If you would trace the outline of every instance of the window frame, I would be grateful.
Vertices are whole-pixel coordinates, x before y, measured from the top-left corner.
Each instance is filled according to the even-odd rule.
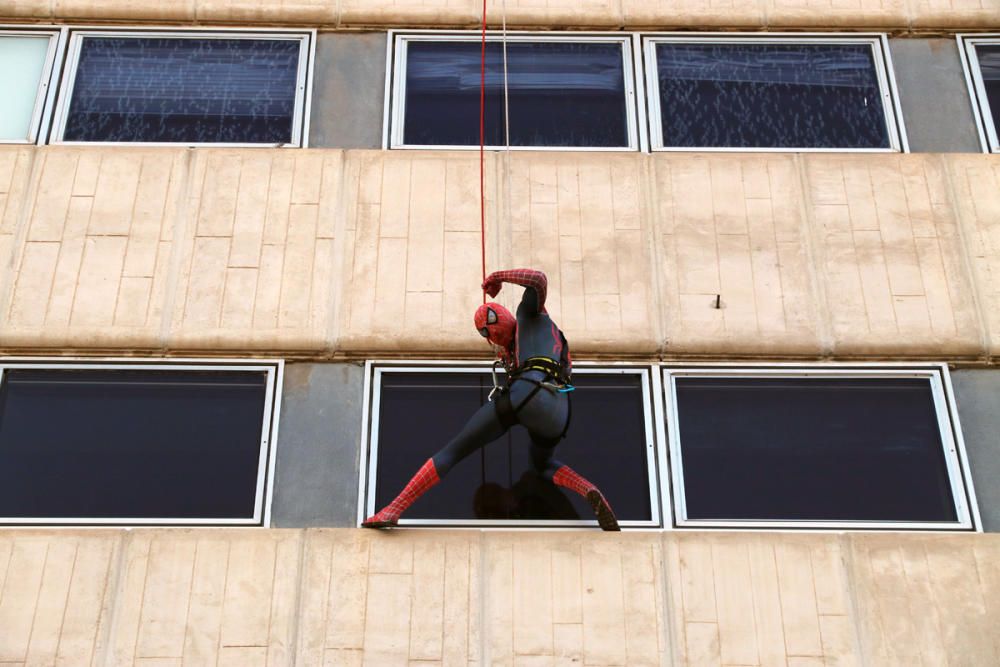
[[[717,363],[709,364],[661,365],[664,392],[662,396],[666,409],[667,442],[669,447],[671,494],[674,526],[679,529],[694,528],[800,529],[961,531],[982,532],[982,525],[947,363],[819,364],[747,364]],[[932,392],[938,426],[957,520],[950,522],[765,520],[696,520],[687,518],[682,458],[680,446],[679,421],[675,378],[693,377],[893,378],[915,378],[926,379]]]
[[[387,40],[386,87],[384,118],[383,150],[457,150],[462,151],[479,150],[479,145],[409,144],[404,143],[404,131],[406,99],[406,73],[408,46],[410,42],[480,42],[483,33],[477,31],[389,31]],[[636,84],[642,73],[636,69],[633,33],[609,32],[567,32],[507,31],[506,42],[528,42],[611,43],[621,45],[625,98],[628,145],[617,147],[587,147],[486,145],[484,150],[545,151],[635,152],[644,150],[641,128],[645,125],[645,119],[638,103],[641,85]],[[487,42],[503,42],[504,32],[492,30],[486,33]]]
[[[1000,129],[996,124],[987,98],[976,47],[980,45],[1000,47],[1000,33],[987,33],[985,34],[960,34],[956,36],[960,57],[979,138],[981,149],[984,153],[1000,153]],[[995,111],[1000,117],[1000,108]]]
[[[258,28],[252,30],[229,28],[178,28],[150,27],[146,28],[83,27],[70,29],[65,50],[65,63],[54,110],[49,144],[56,145],[93,146],[133,146],[251,148],[307,148],[308,144],[317,31],[313,29],[297,30]],[[83,42],[88,37],[204,39],[260,39],[296,41],[300,43],[291,137],[289,142],[281,144],[234,142],[129,142],[107,141],[68,141],[63,138],[76,81],[76,74]]]
[[[887,36],[883,33],[787,33],[706,32],[698,33],[663,32],[659,33],[642,33],[646,95],[648,106],[650,152],[778,152],[855,153],[908,153],[909,149]],[[868,44],[871,49],[884,110],[884,122],[890,144],[889,148],[762,147],[684,147],[664,146],[656,46],[663,43],[742,44]]]
[[[43,143],[48,131],[52,115],[51,111],[58,89],[59,74],[65,51],[67,33],[67,29],[56,27],[36,27],[28,25],[0,25],[0,38],[7,36],[49,36],[49,42],[36,95],[27,138],[22,140],[0,139],[0,145],[32,145]]]
[[[364,395],[362,404],[361,463],[359,470],[357,526],[376,512],[374,491],[377,485],[378,423],[381,395],[381,378],[383,373],[466,373],[489,374],[493,366],[487,361],[429,361],[367,360],[365,367]],[[650,521],[628,520],[619,522],[623,528],[658,529],[664,527],[664,517],[669,516],[669,497],[662,492],[666,487],[665,447],[661,446],[663,431],[657,425],[659,412],[656,407],[659,388],[657,366],[651,364],[574,362],[573,374],[621,374],[640,375],[642,386],[647,475],[650,503]],[[408,519],[404,516],[399,522],[400,527],[413,528],[457,527],[464,528],[574,528],[597,527],[597,519],[565,520],[524,520],[492,519],[470,520],[435,519]]]
[[[270,527],[284,367],[284,361],[279,359],[147,359],[109,358],[105,359],[7,357],[0,359],[0,384],[6,371],[14,369],[53,370],[85,369],[92,370],[200,371],[209,370],[240,372],[266,372],[267,376],[253,517],[249,518],[156,518],[30,517],[0,517],[0,526],[12,527],[23,526],[71,527],[90,526],[239,526]]]

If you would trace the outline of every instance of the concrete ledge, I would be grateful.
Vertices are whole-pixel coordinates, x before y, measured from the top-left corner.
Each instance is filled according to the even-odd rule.
[[[877,29],[898,32],[940,30],[989,30],[1000,26],[1000,0],[913,0],[857,0],[839,3],[826,0],[686,0],[675,2],[659,0],[507,0],[507,23],[509,28],[642,29],[662,30],[681,29],[817,29]],[[318,0],[164,0],[136,3],[125,0],[0,0],[0,21],[39,20],[166,22],[305,26],[343,29],[405,27],[473,28],[480,23],[481,5],[473,0],[342,0],[338,3]],[[490,8],[489,19],[493,27],[499,27],[502,19],[497,10]]]
[[[916,664],[924,657],[959,660],[963,664],[995,664],[1000,658],[994,630],[1000,622],[1000,535],[945,534],[625,532],[505,532],[404,530],[382,533],[351,529],[277,530],[12,530],[0,531],[0,661],[21,663],[134,664],[153,659],[202,664],[404,664],[413,660],[462,664],[558,661],[591,664],[785,663],[798,659],[845,664]]]

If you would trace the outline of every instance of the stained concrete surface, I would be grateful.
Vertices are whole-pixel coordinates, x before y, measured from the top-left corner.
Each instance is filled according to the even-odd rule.
[[[333,364],[291,363],[286,365],[278,445],[272,516],[272,527],[354,526],[356,515],[362,417],[362,402],[364,367],[359,364]]]
[[[322,148],[381,148],[387,33],[383,32],[365,33],[326,33],[318,36],[316,53],[310,131],[310,146]]]
[[[957,42],[952,38],[929,39],[900,38],[890,40],[890,52],[910,149],[914,152],[981,152],[970,96],[961,64]]]
[[[988,532],[1000,532],[1000,370],[990,369],[966,369],[952,372],[952,379],[966,448],[970,462],[970,468],[984,528]]]

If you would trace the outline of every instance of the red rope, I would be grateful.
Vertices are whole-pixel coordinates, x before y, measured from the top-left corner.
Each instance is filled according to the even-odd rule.
[[[482,22],[481,59],[480,113],[480,198],[481,220],[481,243],[482,277],[484,283],[486,278],[485,209],[485,153],[484,149],[485,143],[485,94],[486,72],[486,40],[487,18],[486,14],[487,0],[483,0]],[[486,293],[483,292],[483,303],[486,303]]]

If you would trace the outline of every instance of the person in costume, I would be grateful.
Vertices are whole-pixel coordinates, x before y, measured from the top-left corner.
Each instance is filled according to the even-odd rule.
[[[427,460],[397,497],[384,508],[361,524],[367,528],[384,528],[396,526],[400,515],[424,493],[436,484],[462,459],[504,435],[512,426],[519,424],[528,429],[531,440],[530,459],[537,473],[554,484],[571,490],[586,498],[593,509],[601,529],[609,531],[619,530],[618,522],[609,503],[597,487],[553,456],[555,447],[567,433],[571,415],[569,394],[572,364],[567,339],[545,311],[547,279],[544,273],[529,268],[493,272],[482,285],[484,292],[494,298],[505,283],[519,285],[525,288],[515,316],[499,303],[486,303],[479,307],[474,316],[475,325],[480,334],[494,345],[507,371],[508,385],[476,411],[459,433],[442,449]]]

